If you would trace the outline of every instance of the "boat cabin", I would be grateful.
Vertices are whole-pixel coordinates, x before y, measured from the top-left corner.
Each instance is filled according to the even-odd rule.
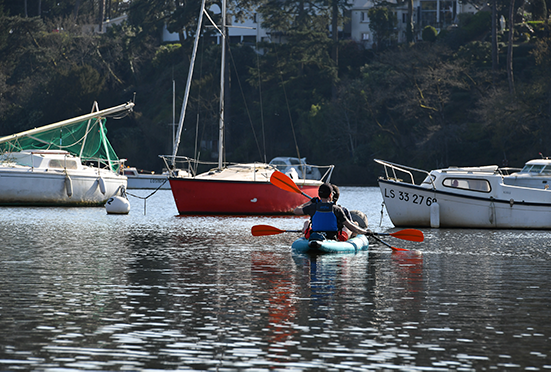
[[[280,172],[284,173],[293,179],[311,179],[318,180],[321,178],[321,174],[318,168],[315,167],[306,163],[306,158],[282,157],[276,157],[270,161],[269,165],[275,166]]]
[[[66,169],[75,170],[80,169],[82,165],[79,158],[74,156],[67,151],[57,150],[25,150],[18,152],[8,152],[3,154],[0,158],[0,162],[7,166],[18,166],[45,169],[57,169],[62,170]]]
[[[549,189],[549,185],[551,182],[551,159],[536,159],[528,161],[520,171],[504,177],[503,182],[508,185],[523,187],[542,189]]]

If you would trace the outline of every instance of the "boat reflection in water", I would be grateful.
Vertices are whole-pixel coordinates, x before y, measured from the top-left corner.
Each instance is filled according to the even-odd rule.
[[[473,167],[452,167],[434,170],[430,172],[381,160],[374,160],[384,166],[385,176],[379,179],[379,185],[386,209],[394,225],[400,227],[449,227],[519,229],[551,229],[551,190],[546,186],[551,177],[551,162],[547,160],[529,162],[523,171],[509,175],[505,170],[495,166]],[[420,175],[425,178],[417,184],[414,176]]]

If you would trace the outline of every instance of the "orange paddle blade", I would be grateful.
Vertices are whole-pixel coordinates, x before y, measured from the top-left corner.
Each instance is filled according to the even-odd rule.
[[[283,173],[278,171],[276,171],[271,175],[270,180],[270,182],[274,185],[281,189],[292,192],[298,193],[302,193],[302,192],[297,186],[292,179]]]
[[[420,242],[424,241],[424,235],[422,231],[415,229],[406,229],[391,233],[389,235],[394,237],[397,238],[410,241]]]
[[[287,232],[302,232],[299,230],[282,230],[272,226],[266,225],[256,225],[251,228],[252,235],[255,236],[261,236],[274,235]]]
[[[259,236],[274,235],[279,234],[284,232],[286,231],[267,225],[256,225],[251,228],[252,235],[255,236]]]
[[[292,179],[283,173],[276,170],[270,177],[270,182],[275,186],[286,191],[288,191],[301,194],[307,198],[312,199],[309,195],[306,194],[301,190],[299,188]]]

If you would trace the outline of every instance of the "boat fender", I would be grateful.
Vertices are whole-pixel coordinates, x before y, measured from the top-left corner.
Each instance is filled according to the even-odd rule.
[[[100,190],[103,195],[105,195],[106,191],[106,187],[105,182],[103,178],[99,177],[98,179],[98,183]]]
[[[65,184],[66,192],[69,197],[72,197],[73,193],[73,189],[72,182],[71,178],[67,175],[65,179]]]
[[[433,228],[439,228],[440,226],[440,218],[439,207],[438,203],[432,203],[430,206],[430,226]]]
[[[114,196],[110,198],[109,198],[105,205],[106,210],[108,214],[128,214],[130,210],[130,205],[129,200],[125,198],[120,196]]]

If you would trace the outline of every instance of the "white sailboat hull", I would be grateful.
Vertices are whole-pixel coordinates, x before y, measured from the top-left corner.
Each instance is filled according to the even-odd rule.
[[[102,206],[111,197],[123,192],[127,184],[126,177],[110,170],[83,165],[79,157],[74,156],[65,151],[45,150],[30,151],[26,150],[19,152],[3,154],[0,160],[0,205],[55,206]]]
[[[56,173],[51,171],[39,171],[7,169],[9,170],[0,170],[0,205],[30,205],[37,206],[41,205],[72,206],[102,206],[112,196],[117,194],[121,187],[126,187],[126,179],[122,176],[103,174],[98,175],[93,172],[86,174],[82,172]]]

